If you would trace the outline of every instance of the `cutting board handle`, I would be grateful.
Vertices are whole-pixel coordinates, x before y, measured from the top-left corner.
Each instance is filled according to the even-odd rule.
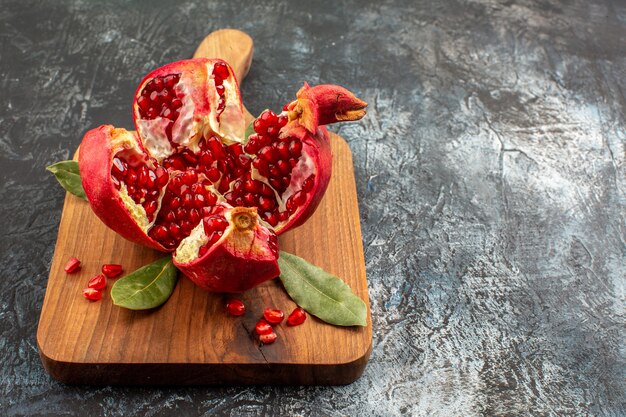
[[[234,29],[222,29],[213,32],[206,36],[199,45],[193,56],[195,58],[219,58],[225,60],[232,66],[237,78],[238,82],[241,83],[249,71],[253,55],[253,40],[249,35],[241,31]],[[253,116],[244,108],[247,122],[252,120]]]

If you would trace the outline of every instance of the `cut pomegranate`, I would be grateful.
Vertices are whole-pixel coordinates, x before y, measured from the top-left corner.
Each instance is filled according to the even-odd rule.
[[[262,319],[257,322],[257,323],[255,327],[255,331],[257,335],[265,335],[273,332],[273,328],[272,327],[268,322],[263,319]]]
[[[97,301],[101,299],[103,294],[102,295],[102,291],[92,288],[85,288],[83,291],[83,296],[89,300],[92,301]]]
[[[108,278],[115,278],[119,276],[123,271],[122,265],[116,264],[106,264],[102,266],[102,273]]]
[[[246,313],[245,312],[245,306],[243,302],[241,300],[237,299],[231,299],[227,301],[226,305],[226,309],[229,314],[233,316],[241,316]]]
[[[266,308],[264,311],[264,319],[268,322],[272,324],[277,324],[281,323],[284,318],[284,314],[281,310],[277,309]]]
[[[362,118],[366,104],[344,88],[331,85],[310,87],[306,84],[279,115],[267,109],[253,123],[255,133],[246,139],[244,118],[237,81],[232,70],[224,61],[213,59],[194,59],[172,63],[156,70],[146,76],[137,90],[133,108],[137,133],[104,125],[87,133],[81,145],[79,159],[83,187],[94,212],[108,226],[129,240],[163,251],[175,252],[175,264],[197,284],[211,291],[240,292],[278,275],[276,235],[303,223],[315,210],[328,184],[331,170],[331,154],[329,136],[323,124]],[[241,218],[249,226],[236,225],[235,218]],[[245,213],[237,208],[248,208]]]
[[[258,337],[261,343],[266,344],[271,344],[275,342],[277,338],[277,334],[276,333],[272,331],[271,333],[259,335]]]
[[[88,288],[96,289],[97,290],[101,290],[105,288],[107,283],[106,277],[102,274],[100,274],[91,278],[88,283]]]
[[[306,319],[306,314],[305,310],[299,307],[298,307],[291,313],[287,319],[287,324],[290,326],[296,326],[302,324]]]
[[[81,263],[79,259],[75,257],[71,257],[67,262],[64,268],[65,272],[69,274],[76,272],[81,269],[80,268],[80,263]]]
[[[174,265],[179,269],[197,285],[211,291],[236,293],[245,291],[269,279],[277,277],[280,273],[277,262],[278,254],[277,239],[275,233],[262,224],[257,215],[256,208],[215,206],[192,232],[190,236],[182,240],[174,255]]]

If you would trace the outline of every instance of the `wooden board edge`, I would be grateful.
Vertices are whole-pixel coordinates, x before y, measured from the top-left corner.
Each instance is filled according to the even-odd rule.
[[[135,363],[131,364],[117,363],[104,364],[78,363],[59,361],[47,357],[40,348],[40,356],[45,369],[51,377],[62,383],[70,385],[87,385],[98,386],[105,385],[128,386],[139,385],[162,386],[213,385],[307,385],[316,386],[345,385],[356,381],[363,373],[369,360],[372,348],[371,343],[364,355],[351,362],[340,364],[316,364],[312,365],[290,364],[217,364]]]

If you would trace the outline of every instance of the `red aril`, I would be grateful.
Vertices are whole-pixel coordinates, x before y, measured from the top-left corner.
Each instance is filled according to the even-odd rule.
[[[255,327],[255,331],[257,335],[265,335],[273,332],[273,328],[272,327],[268,322],[263,319],[262,319],[257,322],[257,323]]]
[[[91,301],[97,301],[101,299],[102,297],[102,291],[92,288],[85,288],[83,291],[83,296],[87,299]]]
[[[231,299],[227,301],[226,306],[226,310],[230,315],[235,316],[241,316],[246,313],[245,312],[245,306],[243,302],[241,300],[237,299]]]
[[[69,274],[76,272],[81,269],[80,268],[80,263],[81,263],[79,259],[75,257],[71,257],[67,262],[64,268],[65,272]]]
[[[277,324],[281,323],[284,318],[284,314],[281,310],[277,309],[266,308],[263,315],[265,320],[270,323],[273,324]]]
[[[277,338],[277,334],[276,333],[272,331],[271,333],[259,335],[258,337],[261,343],[266,344],[271,344],[275,342]]]
[[[88,283],[88,288],[94,289],[97,290],[101,290],[105,288],[107,283],[106,278],[102,273],[91,278]]]
[[[266,109],[253,123],[255,133],[245,139],[245,122],[237,81],[231,68],[223,61],[215,59],[192,59],[169,64],[148,74],[137,88],[133,109],[137,133],[104,125],[87,133],[80,147],[79,162],[83,187],[94,212],[105,224],[127,239],[162,251],[175,252],[174,260],[178,268],[202,288],[218,292],[241,292],[278,275],[276,235],[303,223],[315,210],[328,184],[331,170],[331,153],[328,131],[321,125],[362,118],[366,104],[342,87],[330,85],[310,87],[306,84],[279,115]],[[235,225],[231,219],[244,215],[247,226]]]
[[[102,273],[108,278],[115,278],[119,276],[123,271],[122,265],[116,264],[106,264],[102,266]]]
[[[290,326],[296,326],[302,324],[306,319],[306,314],[305,310],[299,307],[298,307],[291,313],[287,319],[287,324]]]

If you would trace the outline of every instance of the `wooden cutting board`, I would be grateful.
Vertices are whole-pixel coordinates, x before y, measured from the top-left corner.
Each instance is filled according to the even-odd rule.
[[[346,328],[329,325],[311,316],[299,327],[277,326],[278,341],[271,345],[261,346],[253,335],[255,323],[268,305],[290,313],[295,307],[278,280],[267,282],[240,296],[249,310],[242,318],[229,317],[223,310],[227,295],[204,292],[181,275],[177,287],[168,301],[159,308],[148,311],[131,311],[112,305],[110,294],[111,279],[101,302],[90,302],[81,296],[89,278],[99,273],[102,263],[119,263],[130,272],[162,256],[159,252],[128,242],[106,227],[92,212],[87,202],[68,194],[65,201],[37,334],[37,341],[44,368],[57,380],[68,383],[92,384],[344,384],[352,382],[362,374],[371,352],[372,329],[352,158],[348,144],[334,133],[331,137],[334,155],[332,180],[320,207],[306,224],[281,236],[279,240],[281,249],[300,256],[343,279],[368,306],[367,327]],[[245,77],[252,58],[252,40],[244,33],[233,30],[222,30],[209,35],[203,42],[194,56],[221,57],[233,65],[240,81]],[[82,260],[81,272],[69,275],[62,268],[72,255]]]

